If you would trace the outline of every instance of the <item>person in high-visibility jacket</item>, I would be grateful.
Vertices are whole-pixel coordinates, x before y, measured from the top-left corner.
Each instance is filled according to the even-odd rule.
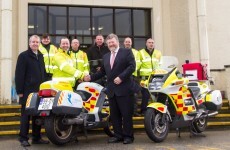
[[[139,78],[138,80],[139,76],[138,78],[139,74],[139,70],[141,63],[140,59],[140,55],[138,51],[139,50],[137,50],[133,48],[132,47],[132,41],[130,37],[126,37],[123,44],[124,44],[124,47],[133,51],[131,52],[133,53],[136,64],[136,68],[134,72],[133,71],[133,76],[134,80],[138,85],[139,83]],[[134,106],[134,116],[140,116],[137,111],[138,106],[137,103],[138,99],[137,97],[137,93],[135,93],[134,96],[134,101],[135,99]]]
[[[142,49],[139,51],[140,55],[141,64],[140,69],[140,74],[141,80],[145,80],[148,79],[149,75],[151,74],[153,70],[159,67],[161,58],[161,53],[159,50],[155,49],[154,41],[152,38],[148,38],[146,42],[146,48]],[[148,89],[142,87],[141,91],[142,95],[141,112],[143,114],[144,114],[147,108],[148,103],[150,96]]]
[[[138,72],[141,65],[140,56],[139,52],[137,52],[139,51],[133,48],[132,47],[132,41],[130,37],[126,37],[124,41],[124,47],[128,49],[131,49],[135,59],[136,64],[136,68],[133,74],[133,76],[137,77],[138,76]]]
[[[74,63],[74,67],[79,70],[83,72],[84,72],[85,75],[88,75],[89,73],[89,65],[88,58],[86,53],[79,49],[80,44],[78,39],[73,39],[71,42],[71,49],[72,50],[68,51],[68,53],[71,57]],[[75,84],[75,90],[76,88],[78,84]],[[79,83],[81,82],[79,79]]]
[[[53,70],[57,68],[57,67],[52,65],[53,56],[57,53],[57,49],[55,45],[52,44],[50,40],[50,36],[46,33],[42,35],[41,45],[40,43],[39,47],[39,51],[43,54],[45,65],[46,73],[47,73],[46,77],[47,79],[45,80],[50,80],[52,79],[53,71]]]
[[[75,62],[72,59],[68,53],[68,51],[70,47],[70,43],[68,38],[62,38],[60,42],[60,48],[58,49],[58,53],[55,54],[53,58],[53,65],[57,66],[57,69],[54,70],[52,80],[57,81],[61,81],[68,82],[74,87],[76,82],[78,79],[82,80],[84,76],[84,72],[83,72],[79,70],[74,67]]]

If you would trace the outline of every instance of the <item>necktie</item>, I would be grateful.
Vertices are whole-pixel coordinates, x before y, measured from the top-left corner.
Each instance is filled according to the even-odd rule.
[[[111,52],[111,57],[110,62],[111,70],[112,68],[114,63],[115,57],[115,52]]]

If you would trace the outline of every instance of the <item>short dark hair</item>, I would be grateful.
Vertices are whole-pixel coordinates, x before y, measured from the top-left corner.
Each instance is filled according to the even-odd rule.
[[[48,33],[44,33],[42,36],[43,40],[44,38],[48,38],[49,36],[49,34]]]

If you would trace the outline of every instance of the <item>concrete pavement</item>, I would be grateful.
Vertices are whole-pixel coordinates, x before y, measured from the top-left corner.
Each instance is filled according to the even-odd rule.
[[[102,133],[98,134],[88,134],[88,141],[83,137],[79,137],[79,143],[70,143],[66,145],[62,146],[57,146],[52,144],[44,145],[33,145],[27,148],[29,150],[44,150],[42,149],[49,150],[71,150],[75,149],[80,150],[154,150],[211,150],[230,150],[230,130],[223,130],[221,131],[206,131],[205,133],[206,137],[192,137],[191,139],[188,132],[181,132],[181,138],[177,137],[176,133],[170,133],[165,141],[161,143],[155,143],[150,140],[147,136],[144,131],[139,132],[135,133],[135,140],[133,144],[125,145],[121,143],[112,144],[108,144],[107,141],[108,137]],[[0,136],[0,150],[23,150],[24,148],[20,146],[16,136]]]

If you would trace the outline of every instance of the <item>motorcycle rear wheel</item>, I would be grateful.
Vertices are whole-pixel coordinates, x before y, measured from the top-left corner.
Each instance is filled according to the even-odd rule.
[[[62,122],[63,116],[56,116],[52,114],[50,116],[45,118],[44,127],[46,131],[46,134],[48,138],[53,144],[58,145],[63,145],[69,142],[73,139],[76,138],[76,126],[72,125],[66,125],[62,124]]]
[[[145,130],[149,138],[153,141],[158,143],[164,141],[166,138],[168,134],[169,130],[169,124],[167,120],[164,122],[161,121],[162,117],[163,114],[158,111],[157,111],[152,108],[148,108],[145,114],[144,125],[145,126]]]

